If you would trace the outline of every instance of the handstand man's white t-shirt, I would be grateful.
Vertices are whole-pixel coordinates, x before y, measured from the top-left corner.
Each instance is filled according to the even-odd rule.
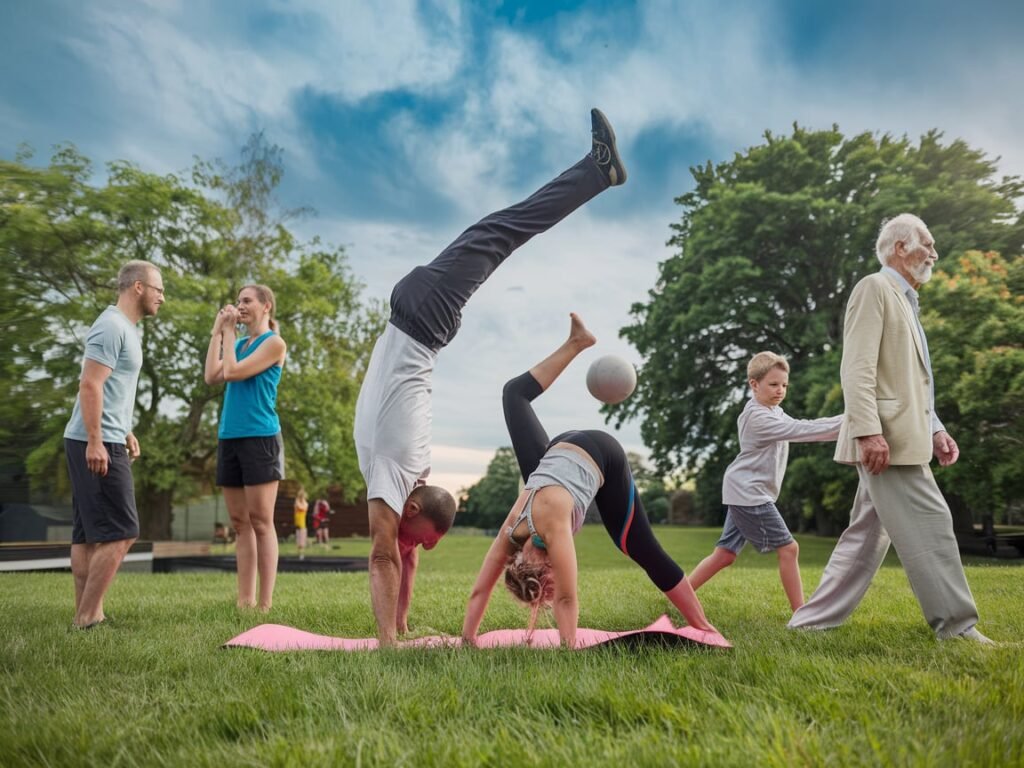
[[[400,516],[407,498],[417,483],[429,475],[430,463],[432,371],[438,354],[389,323],[377,341],[356,404],[354,436],[360,468],[367,486],[367,499],[380,498]]]

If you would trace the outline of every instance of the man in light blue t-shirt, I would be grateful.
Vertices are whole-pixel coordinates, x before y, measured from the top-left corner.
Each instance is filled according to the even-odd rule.
[[[151,262],[129,261],[118,273],[118,304],[107,307],[91,327],[87,336],[79,390],[71,418],[65,430],[65,450],[72,487],[74,509],[71,560],[75,589],[74,628],[91,629],[104,621],[103,599],[126,553],[140,533],[130,463],[140,455],[139,443],[131,431],[137,384],[142,364],[142,348],[137,326],[142,317],[156,315],[165,298],[161,273]]]

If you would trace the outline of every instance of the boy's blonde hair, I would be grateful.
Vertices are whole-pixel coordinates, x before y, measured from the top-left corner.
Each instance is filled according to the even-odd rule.
[[[747,369],[748,380],[752,380],[760,382],[772,369],[778,368],[783,370],[788,373],[790,369],[788,362],[784,357],[775,353],[767,351],[763,351],[754,355],[748,364]]]

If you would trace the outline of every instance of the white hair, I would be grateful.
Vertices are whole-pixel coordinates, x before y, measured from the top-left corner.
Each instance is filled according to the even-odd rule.
[[[902,213],[890,219],[883,220],[876,243],[876,254],[879,261],[883,266],[887,265],[894,254],[896,242],[903,242],[908,251],[913,251],[921,246],[920,234],[928,228],[923,221],[914,214]]]

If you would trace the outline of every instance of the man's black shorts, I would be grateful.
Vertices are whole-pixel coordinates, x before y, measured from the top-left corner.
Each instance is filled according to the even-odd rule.
[[[87,442],[65,438],[65,451],[73,495],[73,520],[72,543],[76,544],[109,542],[137,538],[139,534],[139,522],[135,499],[131,465],[125,444],[103,443],[109,455],[108,472],[103,478],[88,470],[86,455]]]
[[[282,435],[279,433],[269,437],[253,437],[222,439],[218,441],[216,484],[221,487],[239,487],[257,485],[284,479],[284,452]]]

